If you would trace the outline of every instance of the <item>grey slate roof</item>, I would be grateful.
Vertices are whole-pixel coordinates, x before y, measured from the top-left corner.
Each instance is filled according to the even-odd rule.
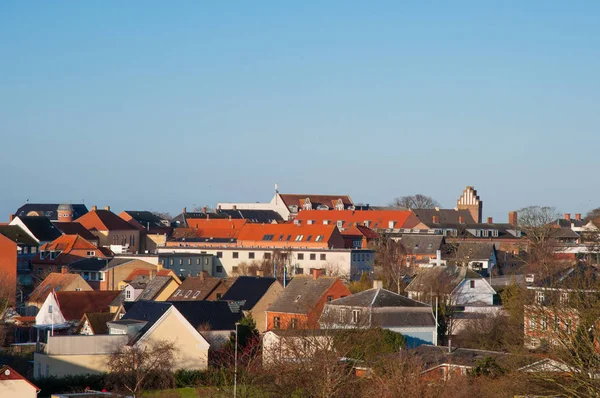
[[[52,220],[58,220],[58,213],[57,211],[60,205],[61,204],[41,204],[27,203],[16,210],[15,215],[19,217],[26,216],[31,212],[36,212],[39,216],[43,216],[48,218]],[[83,204],[71,204],[74,213],[72,218],[75,219],[87,213],[88,211],[87,207]]]
[[[39,217],[33,216],[29,217],[25,216],[23,217],[19,217],[23,223],[40,242],[50,242],[54,240],[62,235],[61,231],[56,228],[52,223],[49,218],[45,217]]]
[[[459,217],[463,217],[464,223],[471,224],[476,223],[471,214],[468,210],[440,209],[439,210],[433,209],[412,209],[413,212],[421,222],[428,226],[433,223],[433,216],[439,216],[439,224],[455,224],[455,225],[459,223]]]
[[[441,235],[430,235],[410,234],[406,234],[401,236],[398,241],[404,246],[408,254],[416,255],[435,254],[436,250],[440,250],[445,238]]]
[[[149,211],[138,211],[126,210],[125,212],[131,216],[135,220],[140,223],[143,227],[147,227],[149,225],[150,228],[163,228],[168,226],[168,219],[166,225],[161,218],[155,214]]]
[[[223,301],[174,301],[169,303],[173,305],[188,321],[196,329],[208,326],[210,330],[235,330],[235,323],[240,321],[243,317],[243,313],[235,308],[230,307],[228,303]]]
[[[384,307],[422,307],[429,308],[429,305],[406,297],[385,289],[370,289],[346,297],[337,299],[327,303],[327,305],[334,306],[339,305],[346,306],[379,308]]]
[[[87,258],[71,263],[68,267],[76,271],[95,271],[97,272],[103,269],[110,261],[106,259],[94,258]]]
[[[236,280],[220,300],[229,301],[243,302],[243,309],[248,310],[252,309],[256,304],[264,295],[273,283],[278,283],[275,278],[269,277],[240,276]]]
[[[425,269],[421,269],[405,290],[407,291],[420,292],[430,291],[432,286],[438,286],[441,288],[441,292],[449,294],[466,278],[469,279],[482,279],[480,275],[466,267],[443,266]]]
[[[138,300],[152,300],[162,291],[172,278],[171,276],[156,276],[148,282],[147,281],[144,291],[139,295]],[[139,276],[133,279],[135,281]]]
[[[149,330],[171,306],[170,303],[147,301],[138,301],[133,304],[119,321],[115,321],[114,323],[125,323],[123,321],[143,321],[147,323],[132,340],[129,344],[133,344]]]
[[[322,276],[315,280],[310,276],[296,276],[287,286],[277,299],[267,310],[269,312],[291,313],[300,314],[306,314],[312,310],[318,302],[333,285],[337,280],[337,278]]]
[[[470,260],[489,260],[491,257],[493,252],[495,252],[495,248],[494,243],[488,242],[460,242],[457,252],[452,254],[460,253],[461,256],[466,257]]]
[[[19,245],[34,246],[38,247],[38,242],[36,241],[18,225],[0,225],[0,233],[6,237]]]

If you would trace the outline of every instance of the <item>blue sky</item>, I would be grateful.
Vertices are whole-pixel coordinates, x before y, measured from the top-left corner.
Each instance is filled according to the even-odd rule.
[[[398,195],[424,193],[452,208],[465,185],[475,185],[484,201],[484,214],[505,221],[507,211],[534,204],[556,206],[560,212],[583,212],[600,205],[597,166],[600,110],[600,3],[596,1],[564,2],[555,1],[359,2],[204,2],[198,1],[52,2],[1,1],[0,6],[0,198],[0,221],[29,198],[32,202],[85,202],[88,206],[109,204],[115,209],[146,209],[176,212],[183,207],[229,201],[269,201],[276,181],[284,193],[349,193],[357,203],[385,204]]]

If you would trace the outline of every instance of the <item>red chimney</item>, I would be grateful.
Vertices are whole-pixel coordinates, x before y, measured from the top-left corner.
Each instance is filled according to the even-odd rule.
[[[61,270],[60,268],[61,274],[68,274],[68,267],[66,266],[61,266]]]
[[[508,213],[508,223],[512,225],[517,225],[518,223],[518,215],[517,211],[512,211]]]
[[[581,213],[577,213],[575,214],[575,218],[577,221],[581,221],[582,217],[581,218]]]
[[[9,218],[9,222],[12,222],[14,220],[15,216],[14,214],[10,214]]]
[[[571,220],[571,216],[570,213],[565,213],[564,215],[564,219],[569,220]]]
[[[487,223],[489,224],[493,224],[493,219],[492,217],[488,217],[487,219]]]
[[[318,279],[322,274],[322,269],[313,269],[312,273],[313,279],[314,280]]]
[[[97,211],[97,206],[95,205],[93,206],[92,207],[92,211]]]
[[[438,224],[439,222],[439,216],[435,215],[432,217],[432,221],[434,224]]]

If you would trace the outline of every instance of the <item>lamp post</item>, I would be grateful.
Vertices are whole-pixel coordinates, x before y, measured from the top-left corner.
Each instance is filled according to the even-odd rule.
[[[233,397],[236,398],[237,390],[237,361],[238,341],[238,327],[240,323],[236,321],[235,326],[235,350],[234,359],[235,363],[234,364],[234,392]]]

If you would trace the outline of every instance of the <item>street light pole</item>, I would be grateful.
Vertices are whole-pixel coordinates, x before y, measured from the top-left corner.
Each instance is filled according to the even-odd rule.
[[[233,397],[236,398],[237,390],[237,361],[238,341],[238,330],[239,322],[235,322],[235,351],[234,358],[235,356],[234,373],[234,392]]]

